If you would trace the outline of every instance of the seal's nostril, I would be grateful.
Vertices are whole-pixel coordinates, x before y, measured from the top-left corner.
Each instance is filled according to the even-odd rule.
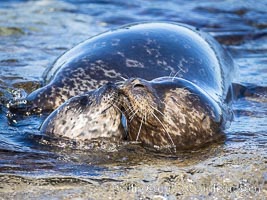
[[[135,88],[142,88],[146,87],[142,84],[138,83],[133,86]]]

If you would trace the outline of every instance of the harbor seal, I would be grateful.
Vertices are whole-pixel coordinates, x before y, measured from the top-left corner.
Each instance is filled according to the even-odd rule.
[[[67,138],[75,140],[84,141],[93,139],[98,138],[114,138],[118,140],[122,139],[124,130],[121,121],[121,112],[116,106],[118,98],[118,91],[117,86],[111,83],[108,83],[96,90],[72,97],[53,112],[46,119],[41,126],[40,131],[43,133],[50,135]]]
[[[179,23],[165,22],[147,22],[128,25],[102,33],[83,42],[65,53],[45,72],[44,79],[48,84],[28,95],[26,99],[25,110],[38,111],[54,110],[65,101],[71,97],[86,92],[91,91],[109,82],[117,83],[123,79],[123,83],[118,86],[118,100],[116,106],[121,112],[113,112],[119,116],[123,114],[126,118],[121,123],[127,131],[130,140],[139,141],[146,145],[165,146],[170,146],[183,149],[200,146],[217,138],[230,117],[231,85],[235,70],[235,66],[231,57],[211,36],[191,26]],[[73,113],[75,119],[79,117],[79,113]],[[54,116],[49,122],[59,118]],[[77,108],[78,104],[70,104]],[[75,101],[79,102],[80,95]],[[44,126],[43,131],[48,130]]]
[[[192,149],[223,138],[222,130],[225,125],[226,119],[225,113],[227,112],[205,91],[193,83],[181,78],[162,77],[151,81],[133,78],[128,80],[122,85],[120,90],[122,99],[121,104],[121,108],[126,117],[128,123],[127,128],[129,139],[133,141],[138,141],[147,146],[151,146],[160,149],[170,149],[181,150]]]
[[[159,22],[132,24],[113,29],[88,39],[69,50],[57,59],[53,65],[46,70],[43,76],[45,85],[37,90],[31,93],[22,101],[15,102],[11,103],[10,108],[12,112],[22,111],[29,112],[42,112],[46,111],[51,112],[71,97],[93,90],[109,82],[114,82],[121,81],[122,78],[135,77],[151,80],[160,77],[169,75],[183,78],[192,81],[197,85],[201,85],[204,90],[211,88],[217,90],[219,94],[226,93],[232,78],[232,62],[227,53],[225,53],[214,39],[193,27],[184,24]]]

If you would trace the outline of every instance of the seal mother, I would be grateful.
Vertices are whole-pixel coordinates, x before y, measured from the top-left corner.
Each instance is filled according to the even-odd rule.
[[[181,149],[194,146],[199,146],[207,142],[213,141],[219,134],[228,120],[231,84],[235,69],[231,56],[210,36],[195,28],[184,24],[167,22],[154,22],[150,23],[141,23],[128,25],[102,33],[85,41],[63,54],[47,71],[44,77],[49,84],[27,96],[27,109],[53,110],[65,101],[71,97],[97,88],[109,82],[117,82],[123,77],[131,77],[119,87],[119,99],[117,107],[122,109],[126,117],[129,137],[132,140],[138,140],[145,144],[161,146],[170,144],[176,146],[181,145]],[[194,111],[198,111],[198,117],[194,116],[194,120],[189,120]]]
[[[46,70],[43,76],[45,86],[33,92],[26,97],[26,104],[24,108],[29,111],[52,111],[68,99],[79,94],[93,90],[109,82],[116,82],[121,80],[121,77],[136,77],[151,80],[159,77],[168,76],[173,76],[180,77],[193,82],[205,90],[215,90],[218,95],[224,98],[232,79],[233,63],[227,52],[225,52],[215,40],[206,34],[193,27],[181,23],[161,22],[148,22],[126,25],[103,33],[93,37],[79,44],[68,51],[58,58],[53,65]],[[16,104],[10,109],[23,109],[22,105],[17,106]]]

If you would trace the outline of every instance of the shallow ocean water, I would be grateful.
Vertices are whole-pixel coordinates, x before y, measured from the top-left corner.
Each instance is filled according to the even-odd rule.
[[[259,87],[267,88],[267,1],[239,0],[197,1],[173,0],[169,1],[149,0],[126,1],[84,0],[77,1],[73,0],[45,0],[33,1],[13,0],[15,1],[0,1],[0,95],[5,94],[6,90],[11,87],[34,89],[42,82],[42,73],[62,53],[85,39],[109,29],[128,23],[143,21],[176,21],[190,24],[210,33],[231,53],[239,69],[234,81],[255,88],[254,95],[243,97],[234,101],[233,106],[235,118],[230,127],[225,131],[227,139],[224,144],[216,145],[193,152],[184,152],[177,156],[167,156],[154,154],[137,146],[122,146],[119,150],[108,145],[108,151],[74,150],[65,146],[57,147],[50,144],[46,144],[39,134],[37,129],[46,116],[36,116],[26,117],[15,123],[10,124],[6,117],[6,111],[3,105],[0,115],[0,199],[19,199],[23,198],[32,199],[43,199],[47,198],[62,199],[66,197],[73,198],[94,198],[107,197],[125,199],[127,194],[136,199],[161,197],[167,199],[184,198],[210,199],[218,197],[224,199],[245,198],[261,199],[267,195],[267,89],[258,90]],[[32,190],[31,194],[26,194],[26,190]]]

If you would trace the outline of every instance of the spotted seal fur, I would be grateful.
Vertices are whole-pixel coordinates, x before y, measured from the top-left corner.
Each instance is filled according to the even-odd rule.
[[[132,24],[128,25],[108,31],[93,37],[79,44],[68,51],[58,58],[52,66],[48,68],[44,74],[44,78],[45,86],[29,94],[26,98],[24,109],[28,111],[52,111],[71,97],[93,90],[109,82],[121,81],[121,77],[136,77],[151,80],[160,77],[169,75],[183,78],[194,82],[195,84],[200,85],[206,89],[214,89],[221,93],[226,93],[232,78],[231,69],[233,65],[229,55],[223,51],[216,41],[206,34],[192,27],[184,24],[174,23],[153,22],[155,23],[146,23]],[[21,104],[18,108],[15,103],[12,110],[23,109]]]
[[[68,51],[58,58],[54,65],[48,69],[44,76],[48,84],[28,95],[26,99],[26,110],[53,110],[71,97],[86,92],[91,91],[109,82],[117,83],[125,76],[128,80],[118,87],[118,101],[117,107],[122,111],[126,118],[128,131],[130,140],[139,140],[145,144],[158,146],[169,145],[184,148],[199,145],[216,138],[228,120],[231,91],[231,83],[235,69],[231,56],[209,35],[193,27],[181,23],[149,22],[128,25],[102,33],[85,41]],[[79,113],[75,113],[73,117],[78,117]],[[140,84],[133,84],[136,80]]]
[[[143,144],[159,148],[191,149],[208,143],[223,138],[222,129],[225,125],[226,119],[223,113],[224,111],[214,99],[203,90],[195,84],[184,79],[178,78],[162,77],[151,81],[147,81],[142,79],[129,79],[121,87],[121,105],[128,123],[128,134],[130,140],[142,142]]]
[[[96,90],[89,92],[73,97],[60,106],[60,107],[50,114],[48,118],[44,121],[40,129],[40,131],[46,134],[55,135],[66,138],[83,141],[89,140],[97,138],[107,138],[112,137],[121,140],[125,132],[121,123],[121,112],[117,109],[116,104],[118,97],[118,91],[117,86],[111,83],[108,83]]]

